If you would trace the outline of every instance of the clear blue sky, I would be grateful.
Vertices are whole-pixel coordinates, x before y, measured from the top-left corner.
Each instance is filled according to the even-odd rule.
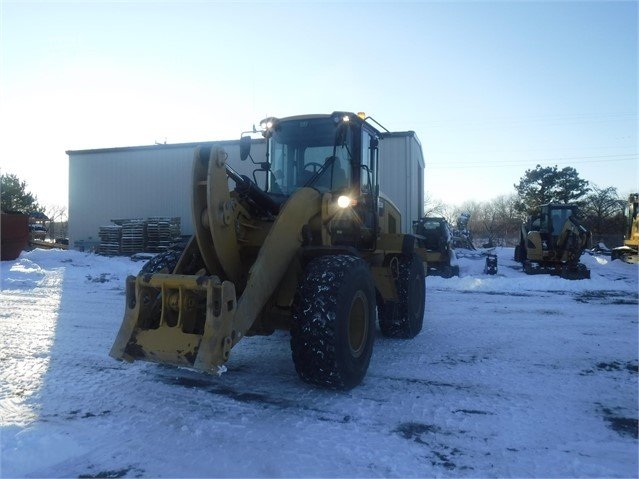
[[[482,201],[514,192],[513,183],[537,164],[575,167],[583,178],[600,186],[616,186],[621,195],[638,189],[637,2],[258,2],[6,2],[1,3],[0,55],[0,168],[27,181],[29,188],[45,206],[67,204],[67,150],[152,144],[236,138],[263,117],[346,110],[367,112],[392,131],[415,130],[422,143],[426,161],[426,188],[429,195],[457,205],[466,200]]]

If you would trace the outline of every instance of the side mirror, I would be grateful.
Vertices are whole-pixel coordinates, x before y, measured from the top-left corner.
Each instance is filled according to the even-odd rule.
[[[374,150],[378,148],[379,142],[380,141],[376,138],[371,138],[370,143],[370,148]]]
[[[249,156],[250,155],[251,143],[251,137],[249,136],[244,136],[240,138],[240,157],[241,161],[245,161]]]

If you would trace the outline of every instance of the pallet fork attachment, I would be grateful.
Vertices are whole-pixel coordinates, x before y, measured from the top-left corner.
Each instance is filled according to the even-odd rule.
[[[127,292],[125,317],[110,353],[113,358],[129,361],[137,359],[188,367],[212,373],[228,359],[234,337],[233,322],[237,305],[234,284],[214,276],[199,277],[183,275],[156,274],[146,276],[128,277],[126,287]],[[201,310],[204,303],[206,311],[204,316]]]

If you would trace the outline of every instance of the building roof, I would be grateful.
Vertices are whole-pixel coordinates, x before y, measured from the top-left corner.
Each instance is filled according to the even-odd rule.
[[[75,150],[68,150],[64,152],[69,156],[83,154],[92,154],[116,152],[131,151],[146,151],[172,149],[183,148],[194,148],[198,146],[227,145],[239,143],[239,138],[236,140],[225,140],[213,141],[189,142],[183,143],[161,144],[134,146],[91,149]],[[256,139],[252,139],[253,143],[258,143],[266,141],[260,138]]]

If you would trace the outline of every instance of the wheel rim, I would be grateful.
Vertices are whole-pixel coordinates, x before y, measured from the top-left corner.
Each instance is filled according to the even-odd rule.
[[[352,301],[349,313],[348,324],[348,338],[350,351],[353,357],[359,357],[364,351],[368,334],[369,321],[368,320],[368,303],[365,294],[361,290],[357,292]]]

